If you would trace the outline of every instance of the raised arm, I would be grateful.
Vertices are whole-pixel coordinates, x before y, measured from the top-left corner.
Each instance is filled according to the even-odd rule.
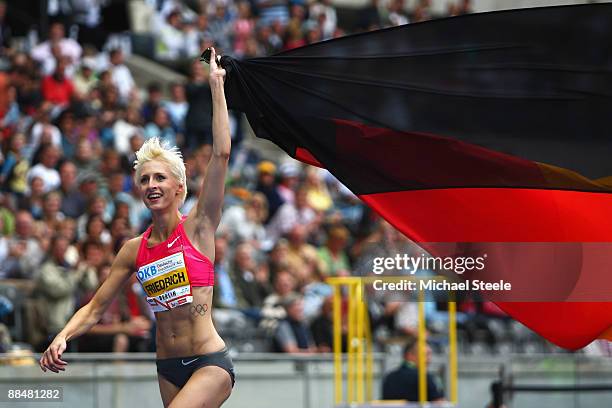
[[[213,153],[207,168],[198,202],[189,215],[185,223],[187,228],[189,224],[195,229],[196,225],[198,231],[206,230],[213,233],[217,228],[220,221],[223,202],[225,180],[231,147],[231,140],[229,128],[229,119],[224,90],[224,80],[226,71],[217,65],[215,52],[212,48],[210,64],[209,84],[211,88],[213,108],[213,121],[212,125],[213,139]]]
[[[97,291],[91,301],[77,311],[64,328],[55,338],[51,344],[43,354],[39,362],[41,368],[45,373],[48,369],[54,372],[64,371],[67,363],[61,359],[61,355],[66,350],[66,342],[85,333],[98,322],[111,303],[113,299],[130,276],[134,267],[140,239],[136,238],[127,242],[118,253],[111,267],[111,272],[109,276]]]

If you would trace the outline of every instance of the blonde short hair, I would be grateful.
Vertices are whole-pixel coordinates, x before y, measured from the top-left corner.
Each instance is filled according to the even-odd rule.
[[[166,143],[162,143],[158,137],[154,137],[144,142],[141,148],[136,153],[136,159],[134,162],[134,168],[135,172],[134,179],[135,184],[139,184],[142,167],[145,163],[156,160],[166,163],[169,166],[171,173],[179,183],[183,185],[183,193],[181,197],[181,204],[184,203],[187,193],[186,170],[182,154],[177,146],[171,147]]]

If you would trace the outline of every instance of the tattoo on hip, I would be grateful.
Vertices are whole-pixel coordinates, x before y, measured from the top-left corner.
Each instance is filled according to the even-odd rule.
[[[205,315],[208,310],[208,305],[206,304],[196,304],[190,306],[190,314],[196,317],[201,316],[205,316]]]

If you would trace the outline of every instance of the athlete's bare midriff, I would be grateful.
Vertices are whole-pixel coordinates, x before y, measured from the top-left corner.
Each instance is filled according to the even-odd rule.
[[[212,309],[213,287],[192,287],[193,302],[167,311],[156,313],[157,325],[156,332],[157,358],[185,357],[210,353],[220,351],[226,345],[217,332],[213,324],[211,315]]]

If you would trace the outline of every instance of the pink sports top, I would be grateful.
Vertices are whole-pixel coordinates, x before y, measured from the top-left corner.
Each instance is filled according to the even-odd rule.
[[[214,267],[209,258],[199,252],[191,243],[182,225],[187,216],[183,216],[181,221],[166,241],[149,248],[147,244],[152,230],[151,226],[143,233],[136,261],[137,277],[144,290],[149,304],[154,312],[167,311],[171,309],[193,301],[191,288],[201,286],[214,286]]]

